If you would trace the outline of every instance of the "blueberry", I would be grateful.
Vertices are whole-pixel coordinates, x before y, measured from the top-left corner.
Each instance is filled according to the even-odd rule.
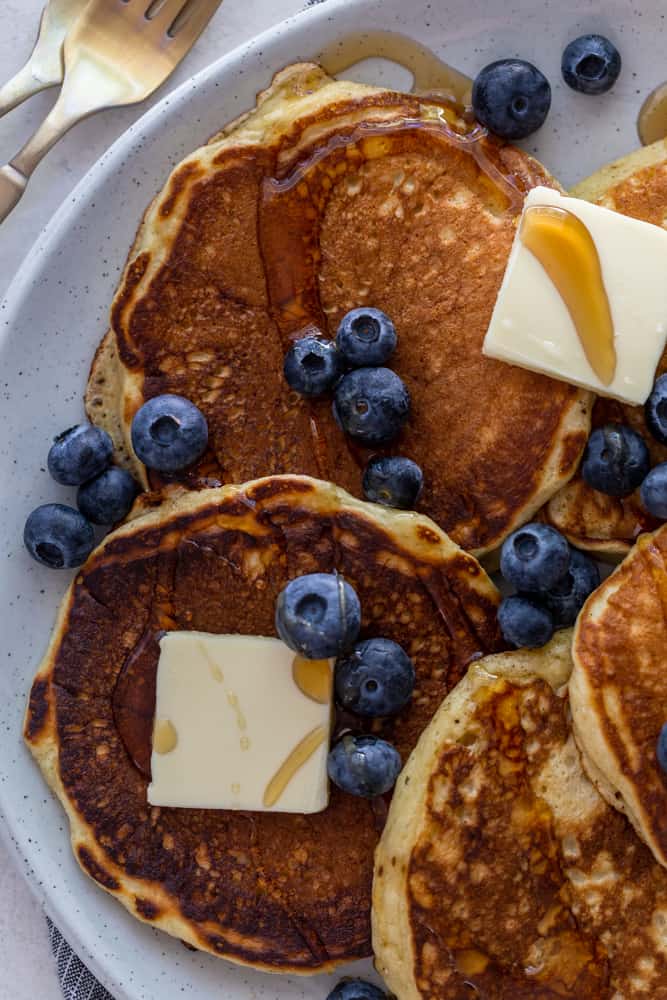
[[[373,308],[358,308],[350,311],[343,318],[338,328],[336,339],[336,344],[347,365],[352,368],[384,365],[395,349],[397,340],[394,324],[381,310]]]
[[[667,772],[667,723],[664,723],[660,731],[656,748],[656,755],[659,765],[663,772]]]
[[[355,714],[371,717],[382,717],[396,714],[402,710],[410,699],[415,684],[415,671],[411,659],[400,645],[386,638],[375,638],[357,643],[349,655],[337,661],[335,672],[335,687],[337,699],[343,708]]]
[[[275,620],[276,629],[283,642],[292,649],[309,659],[324,659],[338,656],[352,647],[359,633],[361,618],[360,602],[355,591],[338,573],[314,573],[298,577],[289,582],[281,592],[276,603]]]
[[[650,470],[650,458],[648,449],[641,435],[628,426],[620,424],[608,424],[593,431],[590,436],[583,456],[581,470],[584,481],[595,490],[616,497],[630,496],[640,485]]]
[[[81,512],[88,520],[98,524],[113,524],[123,519],[131,509],[134,500],[141,489],[129,472],[116,466],[111,466],[80,487],[77,494],[77,504]]]
[[[369,446],[386,444],[396,437],[408,417],[410,406],[409,394],[402,380],[392,370],[381,367],[365,367],[351,371],[340,380],[335,392],[334,415],[345,432],[361,443]]]
[[[473,111],[477,120],[495,134],[505,139],[514,140],[525,138],[541,127],[545,120],[551,104],[551,88],[545,76],[531,63],[518,59],[504,59],[492,63],[483,68],[474,81],[472,92]]]
[[[504,639],[509,643],[519,648],[526,647],[533,648],[542,646],[550,640],[554,631],[554,622],[550,611],[535,597],[528,595],[514,595],[503,599],[498,610],[498,621]]]
[[[648,513],[660,520],[667,520],[667,461],[657,465],[649,471],[640,488],[641,501]]]
[[[656,381],[650,395],[645,404],[644,412],[646,424],[651,435],[660,443],[667,444],[667,374],[663,374]]]
[[[290,387],[297,392],[305,396],[312,397],[320,396],[332,390],[342,371],[342,360],[335,342],[314,336],[308,336],[295,341],[286,354],[284,362],[284,375]]]
[[[605,37],[597,34],[588,34],[579,37],[568,44],[563,52],[561,63],[562,76],[566,84],[573,89],[583,94],[596,95],[604,93],[610,89],[616,81],[621,71],[621,56],[615,46]]]
[[[599,586],[600,580],[599,570],[594,561],[577,549],[571,549],[569,568],[564,577],[551,588],[544,596],[544,604],[551,613],[556,627],[564,627],[573,625],[587,597]]]
[[[132,445],[137,456],[148,468],[166,472],[175,472],[194,463],[205,451],[208,440],[208,429],[205,417],[195,404],[181,396],[169,394],[152,397],[140,407],[133,418],[131,432]]]
[[[338,983],[332,992],[328,995],[327,1000],[387,1000],[387,996],[379,987],[360,979],[345,979]]]
[[[413,509],[421,493],[423,485],[423,474],[421,468],[410,459],[400,456],[377,457],[370,460],[364,472],[362,484],[364,495],[369,501],[400,509]]]
[[[544,524],[536,522],[527,524],[513,532],[504,542],[501,551],[500,569],[504,578],[520,591],[537,592],[549,590],[563,578],[567,572],[570,560],[570,549],[566,540],[556,529]]]
[[[79,485],[97,475],[110,464],[113,454],[113,444],[109,435],[102,429],[90,424],[83,424],[71,427],[56,438],[48,453],[47,463],[49,472],[54,480],[65,485]]]
[[[87,559],[95,546],[93,527],[80,512],[71,507],[55,503],[49,503],[41,506],[32,511],[27,519],[24,530],[24,543],[31,556],[40,563],[55,569],[68,568],[80,565]]]
[[[402,767],[401,757],[398,752],[391,744],[373,735],[354,736],[347,734],[334,745],[328,756],[328,773],[331,781],[344,791],[359,797],[372,798],[385,794],[393,787]]]

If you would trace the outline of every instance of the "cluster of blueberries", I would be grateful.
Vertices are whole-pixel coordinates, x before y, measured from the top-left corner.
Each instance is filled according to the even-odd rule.
[[[140,488],[129,472],[112,464],[113,444],[109,435],[103,430],[90,424],[83,424],[69,428],[55,439],[48,453],[47,464],[49,472],[55,481],[64,485],[77,486],[77,508],[58,503],[43,504],[32,511],[27,519],[24,530],[24,542],[30,554],[38,561],[52,568],[66,568],[79,565],[85,561],[95,545],[94,524],[112,524],[126,516]]]
[[[542,126],[550,109],[551,101],[551,86],[543,73],[531,63],[520,59],[510,58],[496,61],[483,68],[475,79],[472,92],[473,111],[477,120],[498,136],[510,140],[524,139]],[[586,34],[575,39],[566,46],[561,57],[561,71],[564,82],[571,88],[582,94],[597,95],[607,92],[617,80],[621,70],[621,57],[615,46],[606,37],[595,34]]]
[[[599,585],[599,572],[595,563],[581,552],[569,546],[565,538],[552,527],[538,522],[521,527],[506,539],[501,551],[501,572],[505,580],[517,589],[518,593],[503,600],[499,610],[499,622],[504,638],[517,647],[536,647],[544,645],[551,637],[555,629],[572,625],[589,594]],[[581,471],[583,480],[595,490],[616,498],[628,497],[638,489],[642,505],[649,514],[659,520],[667,520],[667,461],[652,467],[649,450],[644,438],[628,425],[609,423],[591,432],[582,460]],[[645,422],[652,436],[663,445],[667,443],[667,373],[658,378],[645,405]],[[665,761],[667,765],[667,732],[665,738]]]
[[[29,553],[39,562],[51,568],[70,568],[82,564],[93,550],[95,543],[93,524],[112,525],[122,520],[129,512],[141,488],[129,472],[113,464],[113,442],[104,430],[90,424],[81,424],[70,428],[56,438],[48,453],[47,466],[53,480],[64,485],[77,486],[77,508],[57,503],[44,504],[32,511],[25,524],[24,541]],[[202,455],[208,443],[208,431],[205,417],[194,404],[180,396],[166,394],[149,400],[136,412],[131,429],[132,445],[137,456],[147,467],[168,473],[187,467]]]
[[[275,624],[279,636],[288,647],[309,660],[335,659],[334,687],[337,704],[344,710],[366,719],[386,718],[397,714],[410,702],[415,682],[415,671],[411,659],[400,645],[386,637],[357,641],[361,625],[361,606],[355,589],[339,573],[311,573],[292,579],[281,592],[276,603]],[[331,780],[344,791],[357,796],[372,798],[383,795],[393,787],[402,765],[399,753],[390,743],[374,735],[349,735],[338,740],[329,753],[328,770]]]
[[[284,375],[290,387],[305,397],[316,398],[332,394],[334,418],[346,434],[362,446],[373,448],[387,445],[394,441],[409,416],[410,400],[408,390],[399,376],[385,365],[396,348],[397,338],[393,322],[381,310],[373,308],[357,308],[343,316],[334,341],[311,333],[295,341],[286,354],[284,365]],[[365,468],[362,485],[366,500],[397,508],[412,509],[421,493],[423,482],[422,470],[415,462],[403,456],[372,457]]]
[[[498,613],[498,619],[503,638],[514,646],[534,648],[542,646],[552,638],[555,629],[573,625],[586,599],[599,584],[600,579],[597,565],[582,552],[570,546],[564,536],[551,526],[536,522],[523,526],[507,538],[502,546],[500,567],[504,580],[518,590],[516,594],[502,599]]]

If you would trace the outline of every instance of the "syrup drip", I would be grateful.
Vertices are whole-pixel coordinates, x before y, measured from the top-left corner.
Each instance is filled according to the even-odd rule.
[[[443,61],[431,51],[414,40],[402,34],[380,30],[347,34],[320,53],[317,59],[329,75],[334,76],[344,72],[361,61],[371,58],[382,58],[395,62],[410,72],[413,76],[412,93],[438,97],[468,108],[471,102],[472,79]]]
[[[178,739],[176,730],[171,721],[167,719],[156,720],[153,733],[153,748],[156,753],[164,756],[174,750],[177,745]]]
[[[613,381],[616,369],[616,358],[613,323],[596,245],[588,229],[575,214],[554,206],[534,206],[526,210],[521,226],[520,237],[525,246],[534,254],[555,286],[570,314],[586,357],[592,369],[603,384],[608,385]]]
[[[347,177],[356,180],[359,170],[369,161],[394,154],[419,152],[431,147],[435,153],[444,146],[454,146],[471,156],[497,199],[499,210],[519,213],[525,192],[517,187],[499,168],[493,160],[494,142],[484,142],[487,133],[479,125],[469,129],[451,109],[433,106],[433,118],[407,118],[377,122],[377,109],[368,108],[369,121],[343,127],[309,151],[304,158],[264,178],[259,217],[258,230],[271,311],[286,351],[294,340],[316,330],[327,333],[328,325],[319,296],[320,226],[332,190]],[[334,463],[328,438],[318,420],[318,412],[328,401],[310,402],[310,425],[318,474],[323,479],[334,479]],[[344,446],[357,467],[364,469],[368,456],[346,438]]]
[[[297,772],[312,756],[327,737],[327,730],[322,726],[318,726],[307,735],[294,749],[280,767],[267,786],[263,799],[264,806],[268,809],[272,808],[279,800],[289,783]]]
[[[637,129],[639,137],[643,145],[648,145],[663,138],[667,137],[667,83],[663,83],[650,93],[644,102],[640,110],[637,122]]]
[[[432,120],[405,118],[399,121],[362,123],[335,135],[312,151],[308,158],[283,175],[265,178],[260,217],[260,239],[272,310],[286,347],[296,338],[315,329],[326,330],[326,321],[318,295],[317,271],[320,263],[319,228],[332,187],[349,173],[356,173],[370,160],[391,155],[418,151],[430,144],[436,149],[443,145],[453,145],[471,155],[480,169],[502,193],[506,209],[520,211],[524,195],[498,168],[479,141],[487,135],[481,127],[459,133],[440,115]]]
[[[310,660],[297,655],[294,659],[292,672],[294,681],[299,690],[308,698],[320,704],[329,704],[332,692],[332,670],[328,660]]]

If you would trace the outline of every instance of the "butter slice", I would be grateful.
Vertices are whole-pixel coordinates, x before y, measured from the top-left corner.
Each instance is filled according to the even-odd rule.
[[[155,735],[151,760],[152,781],[148,789],[148,803],[161,806],[312,813],[325,809],[328,803],[327,759],[332,712],[331,695],[324,704],[305,695],[293,679],[294,652],[277,639],[256,636],[220,635],[189,631],[171,631],[161,639],[157,677],[155,734],[168,731],[171,738],[162,745]],[[281,768],[300,744],[310,755],[285,782],[286,770]],[[272,806],[264,803],[270,788],[269,800],[278,796]],[[171,748],[166,752],[157,752],[161,746]],[[283,780],[272,781],[278,773]]]
[[[529,192],[524,203],[524,211],[533,206],[556,206],[576,215],[587,228],[596,246],[612,317],[617,368],[610,384],[604,386],[589,364],[570,314],[557,289],[536,257],[521,241],[518,229],[483,347],[485,355],[592,390],[599,394],[634,404],[642,404],[651,392],[657,367],[667,339],[667,230],[576,198],[565,197],[550,188],[536,187]]]

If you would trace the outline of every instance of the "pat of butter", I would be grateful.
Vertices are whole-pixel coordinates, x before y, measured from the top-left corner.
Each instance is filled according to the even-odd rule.
[[[564,197],[552,189],[538,186],[529,192],[484,343],[483,354],[634,404],[642,404],[651,392],[656,371],[667,337],[667,230],[575,198]],[[548,247],[544,247],[540,259],[522,240],[522,226],[529,211],[539,206],[562,210],[581,221],[592,241],[593,258],[597,250],[596,269],[602,280],[601,294],[606,296],[610,325],[607,364],[602,353],[597,359],[589,338],[604,337],[602,329],[595,329],[596,315],[590,311],[594,293],[590,267],[587,271],[583,245],[573,239],[571,249],[563,254],[566,277],[579,306],[570,299],[569,306],[546,267],[549,263]],[[589,341],[582,334],[581,316],[588,320]]]
[[[219,635],[190,631],[173,631],[161,638],[157,676],[156,707],[151,764],[152,781],[148,789],[148,803],[161,806],[311,813],[322,811],[328,804],[327,758],[332,714],[332,667],[330,661],[304,661],[278,639],[252,636]]]

